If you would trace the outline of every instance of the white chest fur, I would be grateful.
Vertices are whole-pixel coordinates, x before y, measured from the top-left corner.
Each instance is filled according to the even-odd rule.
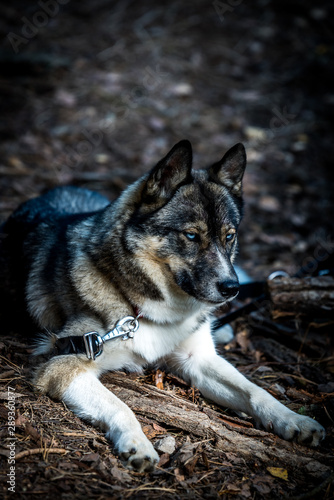
[[[133,338],[125,341],[120,339],[106,342],[103,353],[100,357],[96,359],[97,364],[101,370],[115,370],[125,368],[132,370],[140,370],[143,366],[157,361],[167,356],[177,349],[177,347],[196,331],[199,326],[199,315],[198,313],[180,321],[176,321],[172,323],[156,323],[143,318],[139,320],[139,328],[135,333]],[[208,331],[210,327],[208,322]]]

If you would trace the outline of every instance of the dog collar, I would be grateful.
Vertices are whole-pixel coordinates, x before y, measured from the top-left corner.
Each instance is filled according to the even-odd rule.
[[[127,340],[133,337],[134,333],[139,329],[139,323],[138,319],[142,317],[140,313],[136,317],[132,316],[127,316],[119,320],[113,329],[108,332],[103,336],[100,336],[98,332],[90,332],[86,333],[82,336],[71,336],[57,339],[54,346],[54,355],[75,354],[86,354],[87,358],[94,360],[103,353],[104,342],[120,338],[123,340]]]

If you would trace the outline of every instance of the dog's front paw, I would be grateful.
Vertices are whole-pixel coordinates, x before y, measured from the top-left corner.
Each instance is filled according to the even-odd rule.
[[[146,436],[142,433],[141,435],[127,434],[122,435],[116,444],[117,449],[121,459],[126,467],[127,467],[138,472],[149,472],[154,469],[159,460],[159,456]]]
[[[284,439],[297,442],[300,444],[311,446],[318,446],[325,436],[325,429],[316,421],[309,417],[299,415],[291,411],[288,412],[267,423],[266,427],[268,430],[272,430]]]

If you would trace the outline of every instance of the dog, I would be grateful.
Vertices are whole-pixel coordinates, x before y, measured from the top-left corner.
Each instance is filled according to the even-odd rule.
[[[210,326],[213,311],[237,297],[239,284],[233,264],[237,250],[237,233],[243,211],[242,180],[246,164],[246,154],[243,144],[238,144],[228,150],[221,160],[206,168],[192,171],[192,149],[189,141],[183,140],[175,145],[153,169],[129,187],[112,203],[99,194],[76,187],[58,187],[41,196],[23,203],[9,218],[3,230],[7,234],[6,243],[11,246],[12,264],[9,268],[23,284],[27,311],[43,334],[39,340],[34,354],[47,356],[36,372],[34,382],[38,390],[62,401],[79,416],[103,429],[126,466],[140,472],[153,470],[159,459],[157,452],[144,434],[133,412],[100,383],[99,376],[106,371],[119,370],[137,371],[150,364],[162,365],[198,388],[204,396],[220,405],[249,414],[260,425],[286,439],[317,446],[324,437],[324,428],[311,418],[294,413],[261,388],[252,383],[216,352]]]

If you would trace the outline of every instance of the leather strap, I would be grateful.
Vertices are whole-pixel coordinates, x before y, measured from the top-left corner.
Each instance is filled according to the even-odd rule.
[[[86,354],[86,350],[84,341],[83,336],[68,336],[70,337],[58,338],[55,343],[53,355],[58,356],[56,355],[77,354]],[[95,342],[95,346],[96,353],[98,347],[97,343]]]

